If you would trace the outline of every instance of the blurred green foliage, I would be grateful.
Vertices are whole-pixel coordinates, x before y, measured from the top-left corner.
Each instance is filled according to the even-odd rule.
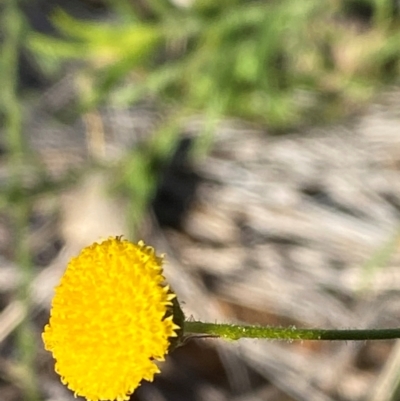
[[[251,1],[239,0],[219,1],[197,0],[185,7],[161,0],[149,0],[138,7],[138,1],[119,0],[111,3],[120,17],[116,23],[79,21],[60,11],[53,18],[62,35],[62,40],[32,32],[28,42],[30,48],[47,67],[63,60],[85,60],[90,79],[83,102],[86,107],[94,106],[107,96],[120,104],[131,104],[146,96],[155,96],[185,111],[224,116],[236,116],[255,121],[276,129],[286,129],[300,124],[326,121],[346,111],[353,110],[368,99],[381,84],[395,82],[399,71],[400,45],[399,16],[392,0],[311,0]]]
[[[18,69],[19,53],[25,38],[26,25],[16,0],[5,0],[0,6],[0,87],[0,120],[3,129],[2,144],[8,147],[8,179],[1,179],[0,211],[8,216],[13,229],[9,234],[12,242],[10,247],[16,264],[19,268],[20,278],[17,292],[15,298],[20,306],[23,320],[17,325],[14,358],[8,369],[20,372],[18,376],[18,385],[22,390],[22,395],[25,401],[40,401],[39,390],[35,369],[36,348],[33,340],[35,334],[31,317],[32,309],[30,294],[30,286],[33,276],[33,266],[28,242],[26,238],[29,230],[29,219],[32,208],[31,198],[24,196],[24,170],[27,157],[26,146],[22,136],[23,124],[23,112],[18,95]]]
[[[26,44],[44,72],[51,74],[68,64],[73,63],[80,95],[82,114],[105,103],[125,107],[148,98],[163,102],[168,107],[168,116],[142,149],[131,152],[118,163],[115,186],[131,200],[132,207],[128,212],[133,226],[137,227],[154,193],[158,175],[154,165],[161,166],[172,154],[177,145],[182,118],[194,114],[203,115],[203,133],[194,150],[197,156],[206,152],[212,140],[212,132],[218,118],[237,117],[268,127],[271,132],[285,132],[297,126],[325,123],[361,108],[382,85],[396,83],[400,71],[400,14],[393,0],[271,0],[267,1],[229,0],[187,0],[184,6],[173,0],[102,0],[109,12],[107,18],[94,20],[76,19],[60,8],[51,17],[59,33],[56,37],[28,30]]]

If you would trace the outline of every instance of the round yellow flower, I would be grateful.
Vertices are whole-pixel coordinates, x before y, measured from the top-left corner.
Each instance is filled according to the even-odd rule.
[[[71,260],[64,275],[55,290],[51,311],[49,324],[44,328],[43,339],[46,349],[51,351],[56,361],[55,370],[61,377],[62,382],[78,395],[82,396],[91,401],[106,400],[127,400],[132,392],[139,386],[142,379],[152,381],[154,374],[160,372],[154,360],[162,361],[167,353],[172,337],[176,337],[180,327],[174,323],[172,309],[175,296],[165,284],[162,272],[162,258],[156,256],[153,248],[147,246],[142,242],[135,244],[117,237],[84,248],[79,255]]]

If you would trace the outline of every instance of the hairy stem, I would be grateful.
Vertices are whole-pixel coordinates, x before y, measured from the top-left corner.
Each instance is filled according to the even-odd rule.
[[[330,340],[353,341],[378,340],[395,339],[400,338],[400,328],[386,329],[342,329],[338,330],[332,329],[299,329],[292,326],[286,328],[282,327],[262,326],[240,325],[195,322],[186,321],[184,327],[185,335],[198,334],[214,337],[220,337],[225,339],[236,340],[243,338],[274,339],[283,340]]]

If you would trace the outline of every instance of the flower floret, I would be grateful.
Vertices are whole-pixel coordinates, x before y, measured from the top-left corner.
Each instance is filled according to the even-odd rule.
[[[170,345],[170,339],[177,336],[177,331],[181,328],[173,321],[172,306],[175,295],[164,283],[162,272],[162,257],[156,256],[154,249],[141,242],[134,244],[119,237],[85,247],[79,255],[71,260],[59,284],[56,288],[52,304],[49,324],[44,328],[43,337],[46,350],[51,351],[56,361],[55,370],[61,377],[62,382],[78,395],[86,397],[89,401],[108,400],[126,401],[132,392],[139,386],[142,379],[151,381],[159,369],[155,362],[164,360]]]

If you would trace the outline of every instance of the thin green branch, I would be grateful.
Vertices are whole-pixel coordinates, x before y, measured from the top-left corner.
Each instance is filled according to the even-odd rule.
[[[10,188],[12,192],[21,193],[24,169],[24,159],[26,155],[22,130],[22,113],[18,91],[18,60],[24,33],[24,23],[17,0],[7,0],[2,8],[1,23],[3,42],[0,50],[1,60],[0,76],[2,89],[0,95],[0,101],[1,111],[4,116],[6,138],[10,157],[9,169],[11,173],[10,182]],[[29,311],[30,306],[28,294],[28,286],[32,279],[32,269],[29,248],[27,241],[27,231],[29,223],[29,213],[32,201],[27,197],[20,197],[6,206],[10,211],[15,229],[14,234],[14,244],[15,260],[22,272],[22,281],[17,295],[27,310],[26,316],[30,316]],[[24,399],[28,401],[39,401],[34,365],[35,351],[35,342],[31,340],[33,335],[29,320],[25,319],[18,328],[17,336],[19,357],[19,361],[22,372],[20,376],[21,383],[24,393]]]
[[[396,339],[400,338],[400,328],[386,329],[342,329],[338,330],[332,329],[299,329],[293,326],[285,328],[281,327],[263,326],[239,325],[208,323],[186,321],[184,327],[185,335],[198,334],[214,337],[220,337],[225,339],[236,340],[243,338],[272,339],[285,340],[327,340],[356,341]]]
[[[19,165],[22,158],[22,146],[20,138],[22,119],[20,108],[16,92],[17,80],[16,76],[17,72],[18,58],[19,41],[22,29],[22,21],[18,14],[18,8],[15,1],[9,0],[4,7],[2,22],[4,29],[4,40],[1,53],[1,78],[2,83],[1,100],[1,105],[5,115],[5,119],[8,144],[10,151],[14,168]],[[16,179],[16,173],[13,178]]]

